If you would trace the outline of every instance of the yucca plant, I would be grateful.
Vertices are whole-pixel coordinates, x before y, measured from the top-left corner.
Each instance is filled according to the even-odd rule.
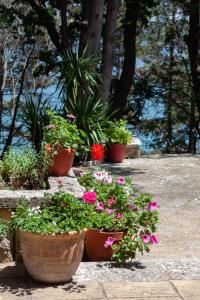
[[[106,140],[105,129],[108,121],[111,116],[111,104],[108,102],[102,100],[95,95],[83,98],[69,99],[66,103],[66,107],[67,113],[72,113],[75,117],[75,122],[78,128],[83,130],[86,134],[86,144],[89,151],[92,144],[97,143],[105,144]]]
[[[96,71],[96,66],[98,63],[98,59],[92,56],[86,57],[86,48],[81,54],[77,53],[69,52],[69,51],[63,54],[62,60],[60,64],[60,73],[59,84],[61,88],[61,92],[64,96],[65,99],[76,99],[78,98],[83,99],[86,95],[93,94],[100,79],[100,75]]]
[[[41,144],[43,137],[43,128],[49,123],[49,119],[47,114],[46,112],[49,108],[49,100],[47,99],[42,99],[42,95],[37,98],[32,97],[34,96],[29,96],[31,97],[27,98],[24,104],[22,104],[21,111],[21,118],[24,124],[28,131],[28,135],[27,138],[32,142],[35,147],[36,151],[39,152],[41,145]]]

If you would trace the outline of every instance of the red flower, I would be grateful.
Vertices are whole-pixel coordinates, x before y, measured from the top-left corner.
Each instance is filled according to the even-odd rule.
[[[51,153],[53,149],[52,150],[52,145],[50,144],[46,144],[45,146],[45,150],[49,153]]]
[[[104,147],[100,144],[93,144],[91,149],[92,159],[93,160],[101,160],[103,158],[104,154]]]

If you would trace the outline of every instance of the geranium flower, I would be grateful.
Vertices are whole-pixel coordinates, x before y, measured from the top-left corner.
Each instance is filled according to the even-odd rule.
[[[95,171],[97,172],[93,172],[93,175],[97,181],[102,181],[109,176],[107,172],[105,171]]]
[[[97,194],[94,192],[85,192],[83,196],[83,198],[85,202],[85,203],[94,204],[96,202],[97,198]]]
[[[112,183],[112,176],[108,175],[109,176],[104,177],[103,181],[105,184],[109,184]]]
[[[99,211],[103,211],[105,207],[104,203],[103,202],[99,202],[96,206],[96,210]]]
[[[113,211],[113,209],[107,209],[107,211],[108,215],[112,215]]]
[[[153,201],[151,202],[149,202],[147,206],[147,210],[152,211],[154,211],[158,209],[158,205],[157,202]]]
[[[125,184],[125,178],[123,177],[119,177],[116,181],[116,183],[121,185]]]
[[[81,171],[80,173],[80,177],[83,177],[85,174],[85,172]]]
[[[58,127],[54,124],[50,124],[47,126],[48,128],[49,129],[55,128]]]
[[[123,218],[123,215],[121,213],[117,213],[116,218],[119,219]]]
[[[45,150],[50,153],[52,152],[52,145],[50,144],[46,144],[45,146]]]
[[[109,207],[116,203],[115,199],[114,198],[110,198],[109,200],[108,198],[108,205]]]
[[[104,244],[104,247],[107,248],[112,246],[115,240],[113,237],[108,237]]]
[[[72,114],[67,114],[66,116],[69,121],[74,121],[75,120],[75,116]]]
[[[144,243],[146,244],[150,242],[150,235],[146,234],[143,234],[141,237]]]
[[[93,144],[91,148],[92,160],[101,160],[103,158],[104,154],[104,147],[100,144]]]
[[[156,236],[157,235],[152,234],[150,237],[150,243],[153,244],[158,244],[158,240]]]

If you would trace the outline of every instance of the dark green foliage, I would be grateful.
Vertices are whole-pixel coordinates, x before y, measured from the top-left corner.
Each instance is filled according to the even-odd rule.
[[[27,98],[24,104],[22,104],[21,111],[21,116],[23,123],[28,131],[29,133],[28,139],[33,143],[37,152],[40,150],[42,141],[43,139],[43,128],[47,125],[49,124],[49,118],[46,112],[46,111],[49,107],[49,100],[47,99],[43,100],[41,95],[40,96],[36,98],[32,96],[28,97],[30,98]]]

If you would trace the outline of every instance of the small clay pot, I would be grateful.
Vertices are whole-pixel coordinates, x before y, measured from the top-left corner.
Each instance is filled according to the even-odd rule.
[[[64,176],[68,175],[69,172],[72,167],[74,159],[75,149],[67,148],[59,148],[58,147],[57,152],[53,157],[53,163],[51,169],[51,175],[56,176]],[[45,147],[46,151],[50,153],[50,155],[52,151],[52,147],[50,144],[46,144]]]
[[[125,156],[126,145],[124,144],[109,144],[106,149],[106,156],[108,161],[111,162],[115,163],[119,163],[123,162],[123,160]]]
[[[93,229],[86,231],[86,251],[89,258],[93,261],[106,261],[111,260],[111,259],[113,252],[112,248],[110,246],[106,248],[105,249],[104,244],[108,238],[109,237],[115,238],[115,242],[120,241],[121,241],[126,233],[124,232],[105,232],[98,230],[91,230]]]
[[[83,253],[85,236],[85,232],[83,231],[81,232],[71,232],[63,234],[47,235],[42,235],[37,233],[25,232],[20,232],[20,237],[22,256],[25,266],[27,270],[33,279],[40,282],[51,283],[59,283],[66,282],[70,281],[72,277],[75,273],[79,265],[82,258]]]

